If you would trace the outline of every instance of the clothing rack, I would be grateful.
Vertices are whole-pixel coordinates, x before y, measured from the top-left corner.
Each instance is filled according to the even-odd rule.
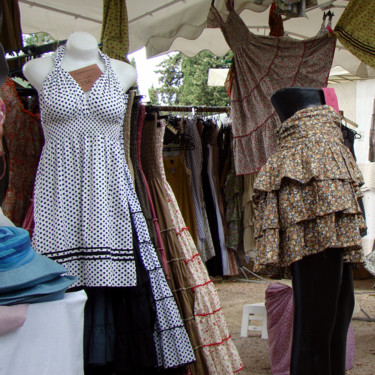
[[[227,113],[229,114],[231,110],[231,107],[209,106],[172,106],[164,105],[166,106],[160,105],[146,105],[146,111],[149,112],[154,112],[152,111],[161,112],[190,112],[194,114],[197,113]]]
[[[20,48],[21,49],[7,50],[4,53],[12,57],[7,57],[7,61],[10,61],[29,57],[33,57],[42,55],[46,53],[53,52],[61,45],[66,44],[66,39],[61,41],[57,41],[42,45],[32,45]]]

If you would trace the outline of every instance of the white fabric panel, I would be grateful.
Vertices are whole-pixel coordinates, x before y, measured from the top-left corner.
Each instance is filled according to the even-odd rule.
[[[13,375],[83,375],[83,335],[84,307],[87,297],[84,291],[66,293],[64,300],[34,304],[29,305],[26,321],[22,327],[4,335],[0,335],[0,374]]]
[[[23,33],[47,32],[56,40],[65,40],[73,31],[85,31],[91,33],[98,40],[100,39],[103,10],[102,0],[43,0],[29,1],[19,0],[19,5],[21,16],[21,25]],[[65,13],[69,13],[82,17],[77,17]]]
[[[229,50],[220,29],[205,29],[206,21],[210,7],[211,0],[126,0],[129,23],[129,32],[130,54],[146,45],[147,57],[159,55],[171,51],[180,51],[190,57],[205,49],[212,51],[215,55],[222,56]],[[41,31],[48,32],[56,39],[60,40],[65,39],[74,31],[87,31],[93,35],[99,40],[101,31],[102,13],[102,0],[68,0],[64,1],[54,0],[19,0],[23,33],[29,33]],[[268,7],[273,0],[264,0],[258,5],[255,0],[235,0],[236,11],[240,14],[253,33],[268,35]],[[316,34],[321,24],[323,11],[319,7],[308,10],[307,17],[289,19],[284,21],[285,32],[292,37],[305,38]],[[353,72],[358,69],[359,60],[345,50],[339,50],[333,65],[345,63],[347,71]],[[344,0],[336,0],[332,9],[335,14],[333,21],[334,26],[348,2]],[[215,0],[215,6],[225,21],[227,13],[224,0]],[[329,0],[318,0],[318,4],[322,5],[327,4]],[[353,56],[353,58],[348,60],[348,56]]]
[[[224,86],[224,85],[228,72],[229,69],[209,69],[207,85],[210,87],[211,86]]]

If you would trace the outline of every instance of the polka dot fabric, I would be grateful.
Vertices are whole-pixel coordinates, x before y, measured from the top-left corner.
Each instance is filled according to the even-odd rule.
[[[77,282],[72,286],[109,286],[113,287],[132,286],[136,284],[135,265],[133,251],[131,221],[126,193],[125,159],[120,140],[123,118],[127,103],[127,96],[123,91],[106,55],[99,53],[105,65],[105,70],[97,80],[88,94],[84,92],[70,74],[61,67],[65,46],[61,46],[54,55],[55,66],[43,84],[40,100],[41,117],[45,141],[38,167],[35,185],[35,229],[33,237],[33,247],[37,251],[64,265],[70,274],[77,276]]]
[[[167,281],[155,250],[151,242],[146,222],[136,195],[131,175],[125,163],[125,171],[127,180],[126,189],[127,197],[135,231],[139,244],[139,249],[142,261],[149,274],[150,282],[154,300],[156,313],[156,325],[154,333],[154,338],[158,361],[158,365],[165,368],[170,368],[191,363],[195,361],[195,356],[187,333],[185,329],[176,303]]]
[[[137,198],[126,162],[123,146],[122,126],[127,100],[111,67],[109,58],[100,52],[105,65],[105,71],[95,83],[88,98],[69,74],[60,66],[65,47],[60,47],[55,56],[55,67],[45,81],[40,99],[42,123],[46,139],[38,170],[35,191],[35,230],[32,243],[37,251],[65,265],[69,272],[79,277],[75,285],[96,286],[132,286],[136,284],[136,277],[133,250],[133,231],[139,243],[140,256],[149,276],[155,305],[156,319],[154,341],[160,367],[169,368],[181,366],[195,361],[195,356],[172,294],[150,239],[146,223]]]

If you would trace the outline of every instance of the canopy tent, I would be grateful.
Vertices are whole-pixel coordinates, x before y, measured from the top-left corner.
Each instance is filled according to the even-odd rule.
[[[129,24],[129,54],[145,46],[147,57],[157,56],[172,51],[180,51],[188,56],[193,56],[203,50],[209,50],[217,56],[223,56],[229,49],[219,28],[206,28],[211,0],[126,0]],[[19,0],[23,33],[47,32],[56,40],[66,39],[71,32],[78,31],[87,31],[100,40],[102,13],[102,0],[32,0]],[[315,35],[318,31],[322,22],[323,11],[330,9],[334,12],[333,27],[339,18],[348,2],[347,0],[317,0],[318,5],[307,10],[306,17],[286,19],[284,23],[285,32],[291,37],[304,39]],[[268,35],[268,8],[273,0],[235,0],[235,7],[252,32],[258,34]],[[338,43],[336,50],[333,66],[341,66],[347,71],[362,78],[375,77],[375,70],[364,64]],[[215,0],[215,6],[225,20],[227,13],[224,0]]]

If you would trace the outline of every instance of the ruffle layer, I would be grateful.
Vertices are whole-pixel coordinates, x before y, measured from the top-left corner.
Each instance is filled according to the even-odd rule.
[[[164,273],[156,256],[154,249],[147,243],[141,243],[139,246],[141,256],[148,271],[155,304],[156,315],[157,319],[156,324],[156,328],[154,333],[155,345],[158,358],[158,365],[166,368],[170,368],[194,362],[196,360],[191,345],[189,338],[185,329],[178,309],[176,303],[167,283]],[[153,268],[150,267],[153,263]]]
[[[283,267],[287,267],[292,263],[301,259],[305,256],[318,253],[328,248],[341,248],[345,249],[345,261],[353,263],[360,263],[364,261],[363,255],[361,251],[361,241],[360,228],[366,227],[364,220],[361,214],[355,214],[334,213],[323,216],[314,218],[315,219],[300,222],[284,230],[280,230],[275,228],[269,228],[263,231],[262,235],[256,239],[257,245],[257,254],[255,272],[260,272],[265,270],[264,266],[269,265],[273,265]]]
[[[313,180],[306,184],[302,184],[299,182],[290,180],[283,183],[279,191],[274,191],[257,193],[254,198],[256,223],[255,228],[255,237],[259,238],[266,229],[276,229],[285,230],[294,225],[303,221],[312,220],[330,214],[340,212],[349,215],[361,214],[361,210],[357,200],[362,196],[359,186],[349,181],[337,180],[325,180],[321,181]]]
[[[317,139],[305,139],[290,145],[290,147],[283,147],[275,154],[268,159],[267,163],[260,171],[254,186],[254,190],[267,192],[281,189],[283,179],[293,180],[305,184],[312,180],[344,180],[351,181],[354,185],[359,186],[363,185],[364,181],[361,173],[350,151],[345,144],[339,141],[330,142],[329,140],[320,137]]]
[[[159,345],[155,348],[157,349],[158,365],[166,369],[180,366],[182,364],[187,364],[191,363],[195,361],[195,357],[186,351],[186,345],[190,345],[188,337],[186,334],[185,328],[181,327],[176,327],[172,329],[164,331],[158,331],[158,328],[154,333],[154,338],[155,342],[159,341]],[[169,356],[166,356],[165,353],[169,353]]]
[[[189,231],[185,230],[180,233],[178,237],[185,251],[185,255],[191,256],[185,261],[192,277],[192,283],[195,296],[194,316],[204,352],[204,357],[209,369],[209,374],[222,375],[232,374],[241,370],[243,366],[237,350],[230,336],[225,318],[215,286],[209,276],[201,258],[197,252],[193,241]]]

